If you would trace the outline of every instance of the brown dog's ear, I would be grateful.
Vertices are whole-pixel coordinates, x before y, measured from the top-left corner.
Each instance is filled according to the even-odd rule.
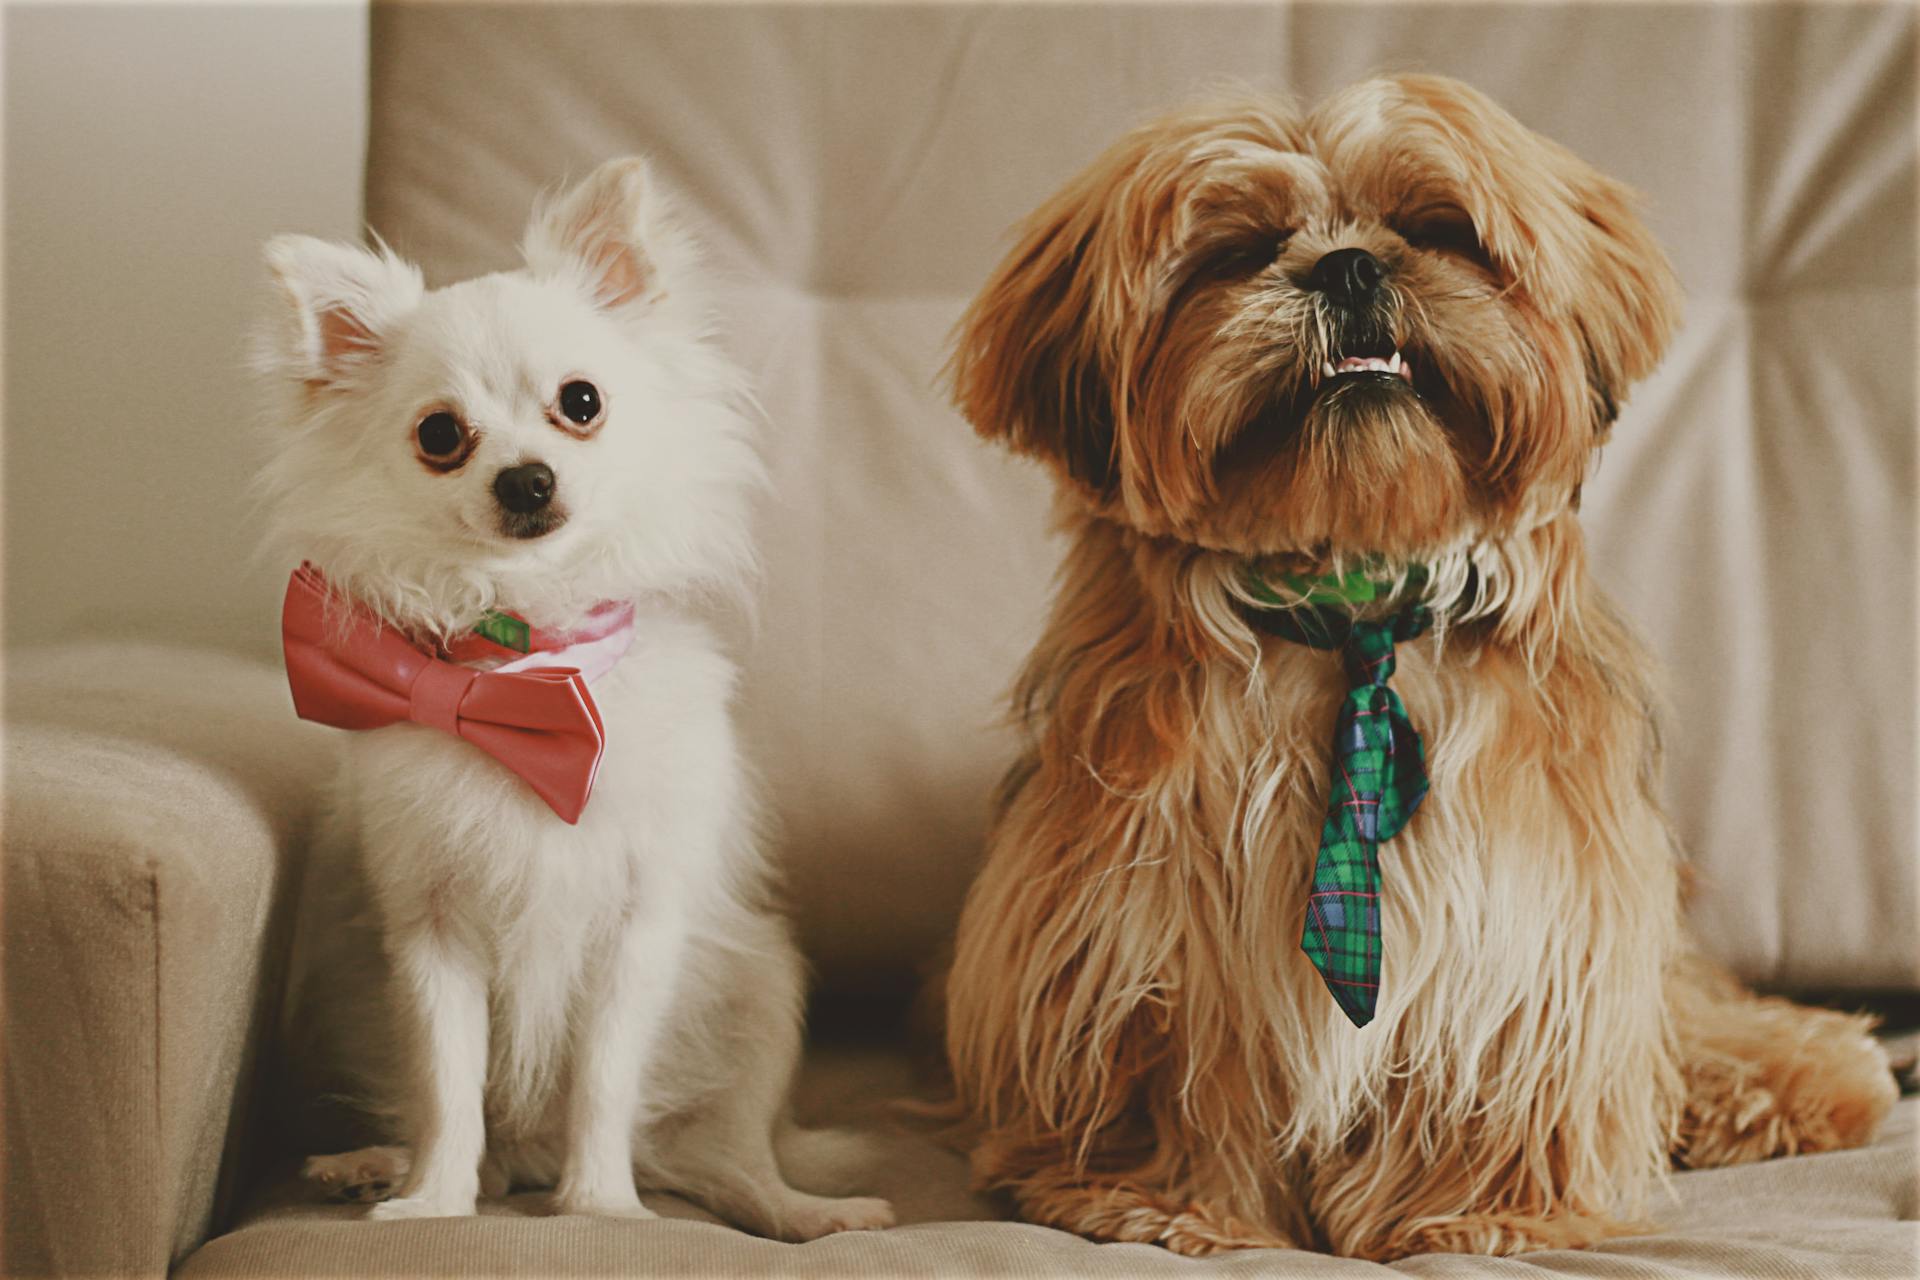
[[[1564,158],[1578,169],[1567,177],[1584,222],[1583,237],[1592,264],[1584,297],[1575,300],[1573,312],[1587,349],[1589,373],[1603,432],[1610,426],[1629,387],[1651,372],[1664,354],[1679,320],[1681,289],[1670,262],[1638,214],[1635,193],[1568,154]]]
[[[1040,208],[1023,226],[1018,243],[961,318],[948,370],[956,406],[983,437],[1004,439],[1014,450],[1054,462],[1073,480],[1103,497],[1112,495],[1117,482],[1113,416],[1108,372],[1093,330],[1097,272],[1091,260],[1098,223],[1095,185],[1083,178]]]

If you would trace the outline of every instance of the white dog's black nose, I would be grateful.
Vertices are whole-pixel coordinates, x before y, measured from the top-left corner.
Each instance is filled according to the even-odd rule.
[[[503,469],[496,476],[493,487],[497,500],[507,511],[517,514],[530,514],[547,506],[553,496],[555,481],[553,470],[544,463],[534,462]]]
[[[1372,301],[1385,274],[1385,267],[1376,257],[1364,249],[1348,248],[1328,253],[1317,262],[1309,274],[1307,282],[1309,288],[1325,295],[1333,302],[1347,308],[1357,308]]]

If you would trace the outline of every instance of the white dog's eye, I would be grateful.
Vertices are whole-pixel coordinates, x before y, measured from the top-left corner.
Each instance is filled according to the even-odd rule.
[[[448,411],[438,409],[421,419],[415,430],[415,439],[421,458],[436,470],[451,470],[463,463],[471,450],[471,433],[456,415]]]
[[[583,380],[572,380],[561,386],[559,394],[559,406],[562,414],[572,423],[582,426],[590,424],[601,412],[601,399],[598,389],[592,384]]]

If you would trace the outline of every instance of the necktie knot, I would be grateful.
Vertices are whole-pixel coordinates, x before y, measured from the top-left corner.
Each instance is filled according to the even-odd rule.
[[[1394,650],[1394,622],[1390,621],[1357,621],[1353,623],[1342,651],[1343,661],[1350,684],[1353,688],[1383,687],[1396,669]]]

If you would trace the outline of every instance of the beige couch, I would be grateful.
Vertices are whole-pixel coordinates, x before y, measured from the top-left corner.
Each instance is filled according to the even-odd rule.
[[[698,212],[721,281],[728,341],[759,384],[776,487],[760,527],[768,571],[742,712],[777,812],[802,934],[843,1030],[819,1037],[799,1093],[804,1113],[874,1127],[886,1157],[872,1188],[900,1206],[901,1229],[789,1247],[742,1235],[667,1197],[649,1199],[676,1222],[543,1218],[538,1196],[517,1196],[470,1221],[369,1224],[292,1183],[269,1037],[293,886],[332,736],[294,721],[276,668],[254,659],[111,642],[9,655],[5,852],[5,1259],[9,1271],[144,1275],[492,1274],[1357,1275],[1373,1265],[1286,1252],[1194,1261],[1008,1222],[966,1187],[964,1160],[888,1123],[881,1102],[916,1087],[895,1010],[951,921],[974,864],[987,790],[1009,751],[996,702],[1038,622],[1052,565],[1042,476],[975,443],[935,385],[948,327],[1005,244],[1004,229],[1129,122],[1227,77],[1312,98],[1375,69],[1416,66],[1463,76],[1650,196],[1649,215],[1689,287],[1689,319],[1670,360],[1629,406],[1586,502],[1601,569],[1673,669],[1668,799],[1702,875],[1695,925],[1745,976],[1776,987],[1907,994],[1920,987],[1915,921],[1915,222],[1914,17],[1907,7],[1493,8],[404,7],[375,11],[368,221],[439,281],[505,265],[534,191],[609,155],[645,149]],[[1915,1103],[1908,1099],[1871,1149],[1681,1176],[1648,1233],[1588,1253],[1399,1263],[1411,1275],[1916,1275]]]

